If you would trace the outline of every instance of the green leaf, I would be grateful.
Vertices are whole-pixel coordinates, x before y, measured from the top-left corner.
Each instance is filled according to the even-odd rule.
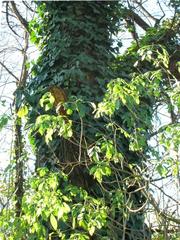
[[[65,213],[69,213],[70,212],[70,208],[68,204],[64,202],[63,204],[63,208]]]
[[[9,119],[7,115],[3,114],[5,115],[1,116],[0,121],[0,132],[7,124]]]
[[[50,216],[50,222],[54,230],[57,230],[57,225],[58,227],[57,221],[54,215],[52,213]]]
[[[58,219],[62,218],[64,214],[64,210],[63,207],[60,207],[58,211]]]
[[[67,134],[66,133],[67,138],[71,138],[73,134],[73,133],[72,129],[68,129]]]
[[[56,190],[58,185],[58,179],[56,175],[53,175],[51,178],[50,177],[48,182],[50,186],[53,190]]]
[[[40,177],[44,177],[46,174],[47,176],[48,170],[47,168],[41,168],[37,170],[39,171],[38,172]]]
[[[168,170],[166,167],[161,164],[159,164],[156,168],[156,169],[160,175],[160,176],[165,177],[167,176]]]
[[[90,236],[92,236],[94,234],[95,230],[95,226],[91,226],[91,229],[90,227],[89,232]]]
[[[111,174],[111,168],[108,166],[106,166],[102,168],[103,175],[110,176]]]
[[[97,179],[97,180],[100,184],[102,181],[102,169],[95,166],[96,167],[92,167],[90,170],[90,174],[93,174],[95,179]]]
[[[51,110],[54,104],[55,100],[55,99],[51,93],[50,92],[46,92],[48,93],[45,93],[42,97],[39,102],[40,106],[44,108],[46,112],[47,111],[50,110],[50,108]]]
[[[4,234],[2,233],[0,233],[0,240],[5,240],[6,239]]]
[[[73,111],[72,109],[67,109],[66,113],[68,114],[66,115],[72,115]]]
[[[86,113],[86,106],[83,104],[78,102],[77,105],[78,110],[79,114],[79,115],[82,119],[85,115]]]
[[[45,141],[48,145],[49,141],[52,141],[52,136],[54,132],[55,131],[51,128],[48,128],[46,132],[45,139]]]
[[[21,118],[25,117],[28,113],[28,109],[26,105],[22,107],[21,107],[18,112],[17,114],[19,118]]]

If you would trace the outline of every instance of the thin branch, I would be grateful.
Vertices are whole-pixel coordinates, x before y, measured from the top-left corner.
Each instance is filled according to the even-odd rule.
[[[22,1],[22,2],[26,7],[28,9],[32,12],[34,13],[36,11],[30,7],[26,1]]]
[[[157,26],[160,22],[165,16],[165,13],[159,1],[158,0],[158,4],[163,14],[160,18],[156,20],[155,26]]]
[[[163,187],[160,187],[155,184],[151,182],[152,185],[158,189],[167,197],[178,204],[179,205],[180,205],[180,201],[177,200],[172,197],[166,193],[165,192],[162,188]]]
[[[156,18],[147,11],[142,4],[143,3],[141,3],[136,0],[133,1],[141,8],[141,10],[145,13],[146,13],[147,16],[156,22],[157,20],[157,18]]]
[[[150,25],[149,25],[137,14],[133,11],[131,10],[127,10],[127,16],[131,19],[139,26],[145,31],[149,28],[150,28]]]
[[[168,128],[170,126],[175,126],[178,124],[173,122],[172,122],[170,123],[165,125],[161,127],[156,131],[150,134],[149,138],[150,138],[159,134],[160,133],[161,133],[167,129],[165,128]]]
[[[13,71],[10,71],[1,61],[0,64],[12,77],[14,77],[17,81],[18,83],[19,81],[18,77],[15,76],[12,72]]]
[[[20,22],[24,29],[28,32],[29,32],[28,23],[22,16],[19,12],[14,1],[12,1],[11,4],[12,9],[17,18]]]
[[[171,175],[173,174],[170,174],[164,177],[160,177],[155,179],[151,178],[150,180],[151,184],[152,182],[156,182],[160,181],[164,179],[166,179],[173,176]]]
[[[180,224],[180,219],[178,219],[170,215],[163,210],[162,210],[159,208],[157,203],[152,194],[148,192],[148,193],[145,191],[143,191],[144,195],[148,198],[149,201],[152,205],[158,214],[164,218],[170,221],[174,222],[178,224]]]
[[[82,149],[82,145],[83,131],[83,121],[81,117],[80,116],[81,126],[81,131],[80,135],[79,148],[79,154],[78,159],[80,163],[81,161]]]
[[[144,189],[142,184],[141,181],[138,181],[139,186],[141,189],[142,194],[146,197],[150,204],[154,207],[155,211],[159,214],[159,216],[163,217],[163,218],[178,224],[180,224],[180,219],[175,217],[174,217],[168,213],[163,210],[159,208],[158,204],[155,199],[153,195],[148,191],[145,188]],[[138,168],[137,171],[137,173],[136,172],[136,171],[132,170],[132,172],[134,175],[134,176],[138,173],[139,173],[139,176],[142,176],[142,174],[139,170]]]
[[[9,2],[6,2],[6,21],[8,25],[8,26],[13,33],[19,37],[20,37],[16,32],[15,30],[14,32],[14,30],[10,24],[9,19]]]

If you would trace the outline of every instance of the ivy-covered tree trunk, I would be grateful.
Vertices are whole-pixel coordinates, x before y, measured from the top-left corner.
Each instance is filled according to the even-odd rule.
[[[38,149],[36,153],[37,155],[36,168],[54,164],[59,165],[63,163],[73,165],[67,170],[71,172],[72,180],[76,182],[79,174],[78,169],[87,168],[82,166],[76,167],[87,155],[87,149],[90,144],[94,144],[97,132],[102,133],[104,130],[104,123],[93,119],[91,103],[96,103],[102,100],[106,84],[111,79],[115,76],[111,66],[115,58],[113,54],[114,50],[112,47],[113,37],[119,27],[116,26],[119,20],[116,12],[118,4],[117,2],[112,3],[98,2],[78,2],[78,4],[74,2],[51,2],[49,3],[43,3],[39,4],[39,14],[42,18],[42,24],[37,29],[37,24],[35,21],[35,34],[32,33],[32,39],[42,46],[42,54],[34,68],[35,76],[30,84],[29,89],[33,91],[34,98],[37,105],[40,99],[45,92],[49,91],[55,99],[54,105],[56,108],[61,99],[61,95],[65,95],[63,101],[77,103],[74,107],[77,111],[70,117],[73,121],[73,137],[69,140],[59,139],[55,135],[50,143],[49,141],[49,146],[41,139],[41,144],[37,141]],[[62,115],[60,110],[58,115]],[[71,171],[72,166],[75,170]],[[42,112],[43,109],[37,109]]]
[[[21,209],[23,193],[24,193],[23,188],[23,184],[24,180],[23,175],[23,164],[22,159],[23,149],[21,127],[21,123],[20,119],[17,118],[15,122],[15,143],[14,141],[15,155],[16,170],[15,183],[15,187],[16,205],[16,216],[19,217],[21,213]]]
[[[90,228],[90,234],[89,239],[142,239],[145,234],[143,219],[143,211],[124,211],[126,203],[133,208],[141,209],[145,200],[138,189],[137,180],[129,164],[142,166],[143,156],[129,149],[129,139],[121,133],[132,124],[125,119],[127,109],[123,108],[124,116],[120,113],[113,117],[111,124],[103,116],[98,119],[94,118],[93,107],[103,99],[107,83],[117,76],[113,67],[115,49],[112,45],[114,36],[119,29],[119,18],[118,13],[120,6],[118,2],[103,2],[99,1],[93,2],[38,2],[39,20],[31,23],[31,39],[41,47],[41,55],[33,69],[34,76],[29,84],[28,90],[31,97],[28,101],[33,108],[29,115],[29,123],[37,123],[32,134],[35,143],[36,161],[36,168],[43,167],[48,167],[50,171],[62,171],[68,175],[69,183],[86,190],[91,197],[102,200],[109,211],[106,223],[97,230]],[[50,116],[59,119],[58,132],[49,126],[55,124],[49,120]],[[37,116],[44,116],[44,121],[37,122]],[[112,121],[116,122],[116,130],[112,131]],[[66,232],[66,239],[70,239],[70,232]],[[48,92],[50,95],[42,95]],[[38,123],[42,125],[37,128]],[[70,130],[72,123],[72,133]],[[62,225],[62,229],[67,229]],[[86,227],[82,226],[78,230]],[[104,158],[108,159],[105,163]],[[46,132],[46,138],[43,137]]]
[[[25,87],[28,75],[28,72],[26,64],[27,64],[27,60],[28,40],[29,35],[25,30],[24,36],[24,47],[22,51],[23,57],[23,59],[21,73],[19,80],[16,83],[16,88],[14,102],[14,118],[15,116],[14,123],[14,150],[15,170],[15,181],[14,185],[15,191],[15,202],[16,200],[15,208],[16,216],[19,217],[21,216],[22,208],[22,201],[24,193],[24,163],[25,159],[24,158],[25,155],[23,133],[22,134],[23,128],[22,120],[19,114],[19,108],[21,104],[20,100],[22,96],[22,89]]]

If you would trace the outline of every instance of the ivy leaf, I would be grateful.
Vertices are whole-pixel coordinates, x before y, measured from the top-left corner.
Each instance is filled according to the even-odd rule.
[[[57,188],[58,184],[58,180],[56,175],[52,176],[54,177],[49,178],[49,184],[51,188],[55,191]]]
[[[85,115],[86,113],[86,106],[85,105],[81,103],[77,103],[78,113],[79,111],[79,115],[82,119]]]
[[[54,230],[57,230],[57,221],[54,215],[52,213],[50,216],[50,222]]]
[[[68,129],[66,137],[69,138],[71,138],[73,134],[73,133],[72,129]]]

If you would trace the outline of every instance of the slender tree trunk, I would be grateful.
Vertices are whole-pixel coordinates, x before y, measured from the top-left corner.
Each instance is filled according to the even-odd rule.
[[[16,110],[15,128],[15,135],[14,146],[15,152],[14,150],[15,156],[15,169],[16,173],[15,178],[15,188],[16,206],[16,216],[19,217],[21,213],[21,208],[23,193],[24,193],[23,186],[24,179],[23,176],[23,170],[24,166],[23,159],[23,152],[22,133],[22,124],[21,119],[17,116],[17,112]]]
[[[19,106],[20,106],[19,99],[16,95],[15,98],[15,102],[14,100],[15,110],[15,117],[14,124],[15,122],[14,129],[14,149],[15,169],[15,198],[16,202],[15,207],[16,211],[16,215],[18,218],[21,214],[22,207],[22,200],[24,192],[24,185],[23,187],[24,179],[24,148],[22,130],[22,119],[18,116]],[[17,90],[15,91],[21,92],[26,83],[27,77],[27,72],[26,63],[27,59],[28,39],[28,34],[25,30],[24,41],[24,47],[22,51],[23,56],[23,60],[20,79],[17,83]]]

